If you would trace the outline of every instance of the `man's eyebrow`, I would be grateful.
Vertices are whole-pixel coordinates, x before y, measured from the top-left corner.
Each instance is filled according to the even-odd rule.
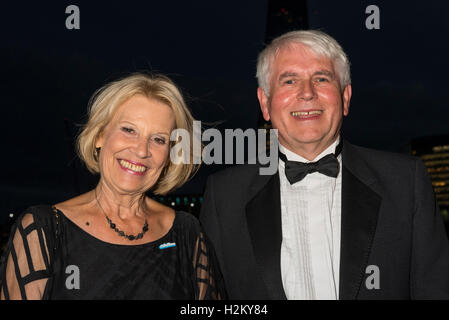
[[[295,72],[289,71],[285,71],[287,72],[283,72],[279,77],[279,80],[281,80],[288,77],[294,77],[299,75]]]
[[[314,72],[313,76],[320,75],[324,75],[334,79],[335,77],[334,73],[330,71],[325,69],[322,69],[315,72]],[[297,77],[298,75],[298,73],[291,71],[287,71],[285,72],[284,72],[279,76],[279,80],[290,77]]]
[[[335,76],[333,72],[323,69],[321,70],[316,71],[313,75],[315,76],[316,75],[324,75],[329,77],[333,79]]]

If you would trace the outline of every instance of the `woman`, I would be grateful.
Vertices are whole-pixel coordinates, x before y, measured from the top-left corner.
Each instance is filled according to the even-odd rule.
[[[195,218],[190,213],[178,212],[155,201],[145,195],[149,190],[155,194],[166,194],[181,186],[199,169],[192,161],[170,161],[171,133],[174,129],[185,129],[192,135],[193,119],[177,87],[167,77],[136,74],[104,86],[96,93],[91,101],[88,122],[78,138],[77,144],[80,157],[91,172],[100,174],[99,182],[94,190],[53,206],[35,206],[28,209],[18,219],[12,231],[10,240],[2,259],[1,276],[1,299],[221,299],[225,296],[221,276],[213,250]]]

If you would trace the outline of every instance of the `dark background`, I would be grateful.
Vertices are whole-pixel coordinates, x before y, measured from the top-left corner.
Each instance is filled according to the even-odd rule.
[[[347,52],[352,68],[353,95],[349,117],[344,120],[344,136],[353,143],[384,150],[409,153],[411,140],[416,137],[449,133],[448,45],[449,25],[449,4],[442,1],[323,1],[270,1],[266,0],[234,1],[176,1],[166,2],[129,0],[119,5],[108,1],[59,1],[39,3],[17,1],[2,5],[0,16],[1,124],[2,150],[0,178],[0,223],[6,223],[10,212],[19,213],[29,205],[41,203],[54,204],[86,191],[96,182],[79,163],[73,151],[72,141],[77,131],[77,125],[85,122],[87,103],[94,91],[107,82],[135,71],[152,71],[167,74],[180,86],[196,118],[218,128],[255,128],[261,124],[256,93],[255,65],[258,53],[267,41],[287,31],[299,28],[321,29],[336,38]],[[181,194],[201,194],[208,174],[223,167],[215,166],[202,166],[199,174],[176,193]],[[372,3],[380,8],[380,30],[368,30],[365,26],[365,8]],[[65,8],[72,3],[80,8],[81,30],[67,30]]]

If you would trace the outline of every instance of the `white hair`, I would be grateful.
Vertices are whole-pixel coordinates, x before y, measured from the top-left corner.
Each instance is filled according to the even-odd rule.
[[[301,30],[299,31],[291,31],[274,39],[258,56],[256,76],[258,80],[258,84],[264,91],[268,97],[270,93],[270,79],[272,66],[272,62],[280,49],[293,44],[301,44],[306,46],[315,54],[329,58],[334,64],[335,70],[339,79],[342,91],[351,82],[350,73],[350,65],[349,60],[342,48],[334,38],[323,32],[316,30]]]

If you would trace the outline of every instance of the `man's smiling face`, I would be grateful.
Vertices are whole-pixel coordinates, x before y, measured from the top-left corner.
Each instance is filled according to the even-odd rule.
[[[339,134],[343,118],[349,111],[349,103],[351,96],[351,86],[349,85],[342,91],[339,77],[335,70],[334,64],[329,58],[317,55],[304,45],[300,44],[291,44],[280,49],[275,56],[271,64],[270,85],[269,97],[260,87],[257,91],[264,119],[272,122],[273,127],[278,129],[279,141],[283,146],[292,151],[299,154],[308,145],[313,145],[314,149],[322,151],[335,141]]]

